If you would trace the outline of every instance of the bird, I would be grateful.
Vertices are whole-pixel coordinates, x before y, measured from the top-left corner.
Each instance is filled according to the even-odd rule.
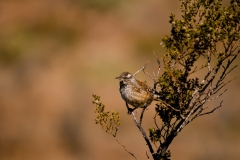
[[[126,106],[128,110],[128,114],[131,114],[135,109],[139,108],[143,108],[150,104],[153,100],[157,101],[159,100],[159,96],[156,91],[155,91],[145,83],[136,79],[131,73],[127,72],[123,72],[115,79],[119,79],[120,88],[119,89],[122,99],[126,102]],[[127,105],[129,104],[135,108],[131,108]]]

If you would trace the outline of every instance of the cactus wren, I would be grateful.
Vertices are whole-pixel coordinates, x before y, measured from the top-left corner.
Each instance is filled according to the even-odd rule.
[[[126,103],[127,109],[128,109],[128,113],[130,114],[137,108],[143,108],[146,104],[146,103],[150,101],[150,103],[154,100],[158,101],[159,100],[159,96],[155,93],[154,94],[152,88],[147,85],[147,84],[136,79],[133,75],[128,72],[124,72],[118,77],[115,78],[120,80],[120,88],[119,90],[122,97]],[[128,106],[128,104],[132,105],[134,107],[133,109]]]

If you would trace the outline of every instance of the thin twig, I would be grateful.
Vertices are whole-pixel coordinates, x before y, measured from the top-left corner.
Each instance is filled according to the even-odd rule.
[[[146,63],[142,68],[135,72],[133,75],[134,76],[137,74],[141,71],[145,69],[146,67]]]
[[[206,65],[202,65],[201,67],[197,69],[197,67],[195,67],[195,69],[191,72],[188,74],[190,75],[197,72],[202,69],[206,67],[207,67],[207,63]]]
[[[168,107],[177,112],[181,112],[181,110],[179,110],[173,107],[167,103],[161,100],[160,102],[161,102]]]
[[[153,81],[155,78],[156,77],[152,78],[151,74],[149,74],[149,73],[145,71],[146,67],[142,70],[142,71],[149,76],[149,79],[150,77]],[[149,61],[148,62],[149,64]],[[146,65],[145,64],[145,66],[146,66]]]
[[[215,94],[216,93],[226,85],[231,82],[237,78],[238,78],[239,75],[237,75],[237,76],[225,83],[218,89],[216,91],[215,90],[213,94]]]
[[[158,125],[156,120],[157,112],[156,113],[154,117],[154,121],[155,125],[157,128],[157,129],[161,130],[160,129]]]
[[[215,94],[212,92],[207,101],[206,102],[206,103],[216,99],[224,94],[227,90],[226,88],[224,91],[215,97],[211,98],[210,97]]]
[[[137,160],[140,160],[132,153],[122,144],[120,142],[116,137],[114,137],[115,139],[118,143],[118,144],[122,146],[126,152],[127,152],[133,157]]]
[[[211,60],[211,52],[209,50],[208,53],[207,60],[208,72],[211,72],[211,68],[210,64]]]
[[[225,75],[223,78],[224,78],[237,67],[239,66],[237,65],[236,65],[230,69]]]
[[[147,160],[149,160],[149,156],[147,152],[146,151]]]
[[[156,80],[156,78],[157,78],[159,74],[161,69],[160,60],[156,54],[157,53],[153,52],[157,60],[158,66],[158,70],[156,76],[153,71],[153,73]]]
[[[145,106],[142,110],[140,118],[140,123],[139,121],[140,126],[141,126],[144,113],[146,109],[146,108]]]
[[[208,112],[203,113],[199,115],[198,116],[198,117],[201,116],[212,113],[217,109],[223,106],[223,101],[221,101],[219,106],[215,107],[215,108]]]

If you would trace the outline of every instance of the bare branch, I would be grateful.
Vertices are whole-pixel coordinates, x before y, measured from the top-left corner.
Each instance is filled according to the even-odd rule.
[[[149,156],[147,152],[146,151],[147,160],[149,160]]]
[[[210,61],[211,63],[211,52],[209,50],[208,53],[207,60],[208,72],[211,72]]]
[[[146,109],[146,108],[145,106],[142,110],[140,118],[140,121],[139,123],[141,126],[142,122],[143,116]]]
[[[188,74],[190,75],[197,72],[202,69],[208,66],[206,63],[204,66],[203,64],[200,68],[196,69],[198,68],[196,66],[195,69],[190,73]]]
[[[150,74],[149,73],[145,71],[147,65],[146,63],[143,67],[133,74],[133,76],[134,76],[141,71],[142,71],[146,74],[153,80],[154,80],[154,85],[156,83],[156,79],[158,76],[160,72],[161,66],[160,65],[160,61],[155,52],[154,53],[155,57],[157,58],[158,68],[157,74],[155,75],[154,71],[153,73],[154,77],[150,76],[152,75]],[[148,62],[149,64],[149,61]]]
[[[203,108],[199,108],[197,114],[193,115],[195,116],[188,120],[190,121],[188,123],[192,121],[196,118],[199,116],[197,115],[200,115],[204,109]]]
[[[161,102],[168,107],[175,111],[180,112],[182,111],[180,110],[179,110],[173,107],[167,103],[161,100],[159,101]]]
[[[196,118],[199,117],[199,116],[202,112],[204,110],[208,108],[209,107],[202,108],[206,103],[216,99],[224,94],[227,90],[227,89],[225,90],[217,96],[210,99],[208,99],[212,96],[210,95],[207,96],[203,99],[202,104],[201,102],[198,106],[197,104],[198,108],[197,106],[192,113],[192,116],[195,112],[196,114],[190,119],[189,119],[188,123],[192,121]],[[215,110],[218,108],[220,107],[215,107],[217,108]]]
[[[199,115],[198,116],[198,117],[201,116],[212,113],[217,109],[221,107],[222,107],[223,103],[223,101],[221,101],[219,106],[215,107],[215,108],[208,112],[203,113]]]
[[[114,137],[116,141],[117,141],[119,145],[123,147],[126,152],[127,152],[133,157],[137,160],[140,160],[132,153],[122,144],[120,142],[116,137]]]
[[[212,86],[212,83],[216,76],[220,68],[220,64],[223,62],[221,61],[217,63],[221,63],[219,64],[218,64],[214,70],[214,72],[211,78],[209,79],[211,80],[208,80],[204,87],[200,90],[200,92],[204,92],[209,85],[211,84]],[[208,72],[207,77],[209,76],[211,72]]]
[[[225,77],[237,67],[239,66],[237,65],[236,65],[230,69],[225,75],[223,78],[225,79]]]
[[[136,125],[142,134],[142,135],[145,140],[147,144],[151,154],[152,154],[152,155],[155,160],[154,156],[154,154],[155,156],[154,151],[151,144],[149,138],[148,140],[148,136],[147,136],[145,131],[144,130],[141,126],[139,122],[138,122],[136,117],[134,113],[132,112],[133,117],[135,125]]]
[[[160,129],[157,123],[156,119],[157,113],[156,113],[153,119],[154,119],[155,127],[156,125],[157,129],[159,129],[160,131]]]
[[[225,83],[218,89],[216,91],[215,90],[213,94],[214,94],[216,93],[220,90],[226,85],[234,80],[239,76],[237,74],[237,76]]]
[[[146,67],[146,63],[143,67],[133,74],[133,76],[134,76],[140,72],[141,71],[145,69]]]
[[[161,68],[160,61],[158,57],[155,52],[153,52],[157,60],[158,66],[158,70],[156,76],[154,72],[153,72],[155,79],[156,81],[156,79],[160,73]]]
[[[208,98],[208,99],[205,103],[209,102],[216,99],[224,94],[227,90],[226,88],[224,91],[215,97],[214,97],[210,99]],[[210,97],[212,95],[208,96]]]
[[[222,68],[224,68],[224,69],[221,75],[214,88],[217,87],[220,82],[224,80],[227,75],[228,74],[234,69],[237,67],[235,65],[234,67],[230,69],[231,70],[227,72],[228,69],[234,60],[236,59],[237,55],[236,55],[230,60],[228,60],[228,62],[226,66]]]
[[[154,80],[155,83],[155,76],[154,79],[151,75],[150,73],[149,75],[149,73],[145,71],[145,67],[142,71],[146,74],[153,80]]]

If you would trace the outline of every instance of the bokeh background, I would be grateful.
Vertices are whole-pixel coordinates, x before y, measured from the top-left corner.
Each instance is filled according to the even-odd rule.
[[[134,126],[132,116],[127,115],[125,105],[119,94],[119,83],[114,78],[124,71],[135,72],[148,61],[150,61],[147,68],[149,72],[156,70],[156,63],[153,54],[153,50],[160,56],[166,52],[159,46],[162,36],[169,34],[170,28],[168,21],[169,13],[179,14],[179,1],[147,0],[50,0],[33,1],[29,0],[0,0],[0,160],[44,160],[48,159],[55,160],[112,160],[133,159],[111,136],[100,129],[102,128],[94,123],[95,116],[94,112],[95,108],[92,104],[92,94],[99,94],[107,109],[120,112],[121,124],[117,139],[140,159],[146,159],[146,153],[148,149],[138,129]],[[210,160],[240,159],[240,115],[239,91],[240,87],[239,78],[228,85],[228,91],[223,97],[225,106],[217,110],[214,114],[196,119],[180,133],[171,145],[172,159],[199,160]],[[147,128],[153,126],[154,103],[146,113],[143,125]],[[137,78],[148,81],[151,85],[150,79],[144,74],[139,74]],[[238,67],[227,79],[232,78],[240,72]],[[208,104],[215,106],[219,104],[219,100]],[[240,63],[238,58],[235,63]]]

